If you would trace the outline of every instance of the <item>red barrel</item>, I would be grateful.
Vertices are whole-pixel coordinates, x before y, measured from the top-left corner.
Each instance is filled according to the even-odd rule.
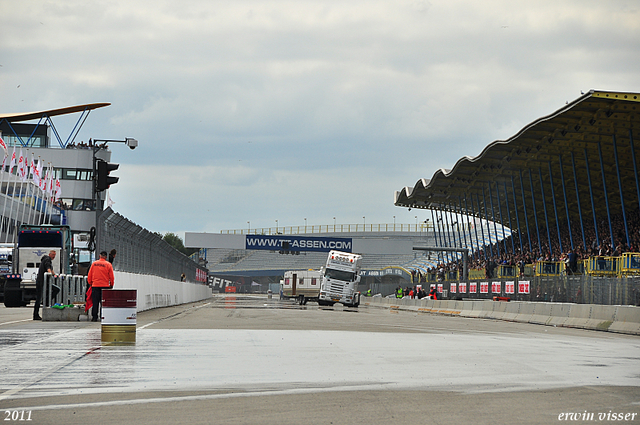
[[[102,291],[102,304],[103,308],[137,308],[137,290],[128,290],[108,289]]]

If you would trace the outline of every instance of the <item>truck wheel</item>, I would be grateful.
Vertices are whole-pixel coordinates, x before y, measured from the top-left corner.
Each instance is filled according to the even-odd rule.
[[[19,288],[18,290],[10,289],[5,288],[4,303],[5,307],[23,307],[22,292]]]

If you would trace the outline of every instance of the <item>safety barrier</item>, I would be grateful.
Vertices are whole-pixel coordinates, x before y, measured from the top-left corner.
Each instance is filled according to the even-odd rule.
[[[87,286],[87,279],[85,276],[61,274],[56,276],[46,272],[43,291],[43,303],[42,318],[46,321],[78,321],[80,316],[84,314],[84,308]]]
[[[640,253],[623,253],[622,257],[618,263],[619,265],[619,275],[640,275]]]
[[[539,261],[535,263],[535,276],[559,276],[564,270],[564,263],[560,262],[550,261]]]
[[[588,258],[586,273],[592,276],[616,276],[618,273],[618,263],[619,257],[613,257],[597,256]]]
[[[47,307],[57,304],[67,305],[80,304],[84,304],[86,295],[87,285],[87,279],[85,276],[73,275],[67,275],[63,274],[54,276],[49,273],[45,273],[45,294],[52,294],[55,289],[58,290],[55,297],[44,297],[42,306]]]
[[[473,300],[463,301],[457,300],[403,299],[375,297],[369,297],[360,302],[364,305],[401,310],[416,311],[425,313],[472,318],[478,318],[509,321],[516,322],[604,331],[640,335],[640,307],[632,306],[599,305],[585,304],[536,302],[508,302],[485,300]]]
[[[511,265],[499,265],[497,269],[497,277],[499,278],[503,278],[514,277],[517,275],[516,272],[516,267]]]

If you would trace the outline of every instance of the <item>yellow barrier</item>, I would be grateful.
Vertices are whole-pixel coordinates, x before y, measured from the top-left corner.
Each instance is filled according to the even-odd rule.
[[[485,270],[483,269],[469,269],[469,279],[471,280],[475,280],[484,279],[485,277]]]
[[[535,276],[557,276],[561,275],[564,270],[564,262],[548,261],[539,261],[535,263]]]
[[[619,269],[618,271],[619,275],[627,276],[630,275],[640,275],[640,253],[623,253],[622,256],[618,262]]]
[[[500,265],[497,269],[497,278],[506,278],[513,277],[517,276],[517,267],[512,265]]]
[[[595,256],[588,259],[587,263],[586,274],[593,276],[609,276],[609,277],[618,275],[618,269],[619,257],[615,257]]]
[[[534,264],[526,264],[524,268],[524,276],[534,276],[535,274],[535,269]]]

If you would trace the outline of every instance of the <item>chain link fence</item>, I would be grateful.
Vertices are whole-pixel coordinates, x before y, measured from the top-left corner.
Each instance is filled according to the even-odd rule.
[[[116,250],[117,254],[113,270],[132,273],[153,275],[172,280],[180,281],[183,273],[188,282],[206,281],[206,270],[191,259],[171,246],[156,234],[152,233],[110,209],[106,208],[99,217],[96,232],[96,252]]]

